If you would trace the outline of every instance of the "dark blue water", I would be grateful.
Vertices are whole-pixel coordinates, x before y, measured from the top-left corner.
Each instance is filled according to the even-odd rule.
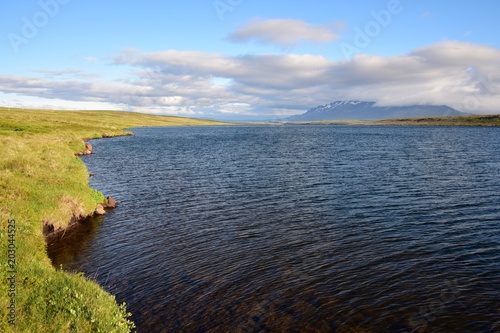
[[[83,158],[91,173],[91,186],[118,199],[120,206],[79,234],[51,244],[49,252],[55,265],[84,272],[126,303],[140,332],[500,332],[500,128],[423,127],[263,126],[259,127],[198,127],[135,129],[135,136],[92,141],[96,155]]]

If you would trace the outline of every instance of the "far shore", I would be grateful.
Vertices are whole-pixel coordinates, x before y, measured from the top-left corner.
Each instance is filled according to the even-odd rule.
[[[500,126],[500,115],[476,115],[474,116],[459,116],[437,117],[400,118],[379,120],[327,120],[319,121],[285,122],[274,122],[275,124],[308,125],[385,125],[408,126],[488,126],[486,127]]]

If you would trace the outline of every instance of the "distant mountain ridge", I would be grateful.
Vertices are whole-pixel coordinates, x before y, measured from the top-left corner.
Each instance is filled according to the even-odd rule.
[[[444,105],[440,106],[428,105],[394,106],[375,106],[375,102],[347,101],[337,101],[331,103],[313,108],[301,115],[296,115],[285,119],[288,121],[312,121],[335,120],[377,120],[397,118],[410,118],[419,117],[442,116],[464,116],[469,114],[459,111]]]

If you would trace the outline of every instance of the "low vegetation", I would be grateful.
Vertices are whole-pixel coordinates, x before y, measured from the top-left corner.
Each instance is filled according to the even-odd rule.
[[[312,122],[296,122],[296,124],[303,124],[342,125],[390,125],[413,126],[500,126],[500,115],[478,115],[476,116],[460,116],[438,117],[407,118],[391,119],[374,121],[352,120],[324,121]]]
[[[375,122],[376,124],[397,125],[412,125],[435,126],[500,126],[500,115],[480,115],[476,116],[468,116],[436,117],[432,117],[401,119],[395,119],[383,120]]]
[[[113,296],[104,291],[98,284],[85,278],[81,274],[69,273],[54,269],[46,253],[45,240],[42,231],[44,222],[52,223],[56,228],[65,228],[73,216],[87,215],[93,212],[97,204],[104,200],[103,194],[90,188],[88,184],[88,172],[84,163],[73,154],[84,150],[84,138],[97,138],[127,134],[124,128],[147,126],[217,125],[222,123],[205,120],[198,120],[175,117],[164,117],[125,112],[101,111],[55,111],[0,108],[0,146],[2,150],[0,156],[0,217],[2,225],[0,232],[0,247],[2,255],[2,279],[0,285],[0,332],[129,332],[134,328],[124,305],[118,305]]]

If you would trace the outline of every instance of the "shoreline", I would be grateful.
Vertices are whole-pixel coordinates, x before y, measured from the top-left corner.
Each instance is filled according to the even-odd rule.
[[[204,126],[228,124],[213,121],[115,111],[68,111],[17,109],[13,112],[7,108],[0,107],[0,143],[4,149],[0,155],[0,206],[0,217],[4,223],[16,228],[12,238],[12,244],[15,248],[15,258],[9,270],[1,272],[2,279],[13,278],[14,292],[10,292],[8,283],[0,283],[0,293],[13,295],[10,299],[0,298],[0,316],[13,319],[9,322],[0,320],[0,331],[12,331],[27,332],[70,331],[87,332],[94,331],[123,333],[133,331],[135,326],[124,304],[119,304],[115,297],[94,281],[80,274],[54,268],[47,254],[47,238],[44,234],[43,223],[52,224],[53,230],[47,225],[45,232],[51,231],[49,238],[68,232],[75,227],[82,218],[93,214],[98,205],[106,201],[104,195],[88,186],[89,172],[84,162],[74,154],[85,149],[85,139],[96,139],[132,135],[125,129],[152,126]],[[6,253],[9,245],[6,236],[0,235],[2,252]],[[9,308],[10,301],[14,302],[13,308]]]
[[[78,226],[79,223],[83,223],[96,215],[105,215],[108,210],[117,208],[117,202],[110,196],[105,196],[102,192],[98,191],[100,193],[105,197],[106,200],[96,203],[94,210],[90,213],[75,215],[74,213],[70,218],[66,226],[56,228],[50,221],[46,220],[43,221],[43,230],[42,232],[47,245],[53,238],[57,238],[61,234],[63,234]],[[88,144],[88,141],[105,139],[117,137],[123,137],[134,136],[133,132],[126,132],[128,133],[113,135],[104,135],[100,138],[82,138],[82,141],[85,146]],[[95,155],[96,153],[92,151],[88,152],[84,151],[85,152],[75,152],[74,155],[84,164],[90,180],[90,178],[94,175],[89,173],[85,163],[80,157],[84,156]],[[88,185],[90,189],[96,191]]]
[[[333,120],[311,121],[285,122],[284,125],[327,125],[368,126],[438,126],[451,127],[455,126],[460,127],[500,127],[500,114],[498,115],[484,115],[462,116],[429,117],[400,118],[377,120]]]

